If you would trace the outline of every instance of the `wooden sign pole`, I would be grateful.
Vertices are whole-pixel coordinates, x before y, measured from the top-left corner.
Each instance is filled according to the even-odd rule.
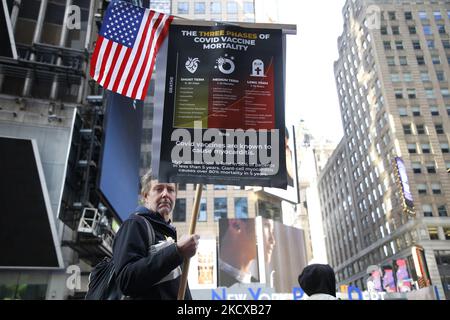
[[[196,224],[198,219],[199,208],[201,199],[203,184],[197,184],[196,191],[192,213],[190,227],[189,232],[189,236],[195,233]],[[183,264],[183,268],[180,285],[178,293],[178,300],[184,300],[187,283],[187,278],[189,269],[190,259],[185,258]]]

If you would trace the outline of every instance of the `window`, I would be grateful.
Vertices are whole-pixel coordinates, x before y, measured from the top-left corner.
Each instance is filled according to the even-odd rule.
[[[424,71],[420,73],[422,82],[428,82],[430,81],[430,77],[428,73],[429,72]]]
[[[434,90],[430,88],[426,88],[428,89],[425,89],[426,97],[429,99],[435,99],[435,97]]]
[[[432,116],[438,116],[440,115],[438,107],[433,105],[434,106],[430,106],[430,112]]]
[[[237,14],[238,12],[238,6],[237,2],[233,1],[229,1],[227,4],[227,13],[230,14]]]
[[[450,116],[450,106],[446,106],[447,114],[448,115]]]
[[[401,41],[395,41],[395,46],[397,50],[402,50],[404,49],[403,42]]]
[[[407,94],[409,99],[416,99],[416,90],[414,89],[409,88],[408,90],[407,88]]]
[[[450,152],[449,145],[448,143],[441,143],[440,145],[442,153],[448,153]]]
[[[430,239],[431,240],[439,240],[438,232],[438,228],[436,227],[428,227],[428,231]]]
[[[398,99],[403,99],[403,90],[401,89],[395,89],[394,92],[395,94],[395,98]]]
[[[214,185],[214,190],[226,190],[227,188],[227,186],[225,185]]]
[[[436,133],[439,134],[444,134],[444,128],[442,124],[435,124]]]
[[[424,134],[426,133],[425,126],[423,125],[416,125],[417,134],[422,135],[420,134]]]
[[[205,198],[202,198],[200,204],[199,212],[198,217],[198,221],[201,222],[206,222],[207,220],[207,202]]]
[[[417,61],[418,65],[425,65],[425,60],[423,56],[417,56]]]
[[[389,41],[384,41],[383,44],[385,50],[389,50],[393,49],[391,47],[391,42]]]
[[[406,124],[408,125],[403,125],[403,130],[404,134],[408,135],[412,134],[412,131],[411,124]]]
[[[390,27],[392,28],[392,34],[394,35],[398,35],[400,34],[399,30],[399,26],[394,26]]]
[[[448,40],[442,40],[443,47],[446,49],[450,49],[450,41]]]
[[[435,44],[434,40],[427,40],[427,45],[429,49],[435,49]]]
[[[417,33],[416,28],[415,26],[409,26],[408,29],[409,29],[409,33],[412,34],[416,34]]]
[[[413,172],[416,174],[421,174],[422,172],[421,163],[419,162],[413,162],[412,164]]]
[[[387,26],[382,26],[381,25],[380,30],[381,35],[386,35],[388,34],[387,30]]]
[[[438,213],[440,217],[447,217],[448,215],[447,210],[445,205],[441,205],[443,206],[439,206],[438,209]]]
[[[423,195],[427,194],[427,186],[424,184],[417,184],[417,190],[419,194]]]
[[[419,18],[422,20],[428,19],[427,18],[427,13],[423,11],[419,11],[418,14],[419,14]]]
[[[416,106],[414,106],[411,108],[413,116],[417,117],[420,116],[421,116],[421,114],[420,107]]]
[[[401,56],[400,55],[399,60],[401,66],[405,66],[408,65],[406,56]]]
[[[436,71],[437,80],[440,82],[446,81],[445,75],[444,71]]]
[[[435,65],[441,64],[440,56],[438,55],[432,55],[431,57],[432,59],[432,63]]]
[[[434,163],[428,163],[427,165],[426,163],[427,172],[430,174],[436,174],[436,170],[435,165]]]
[[[396,20],[396,15],[395,11],[389,11],[388,14],[389,20]]]
[[[438,30],[439,34],[444,34],[446,33],[445,26],[446,25],[437,25]]]
[[[443,228],[444,233],[445,237],[446,240],[450,240],[450,228]],[[450,278],[448,276],[447,279],[447,287],[450,282]],[[449,259],[450,261],[450,255],[447,255],[447,259]],[[447,264],[449,264],[448,262]]]
[[[391,74],[391,81],[394,82],[399,82],[401,81],[400,76],[399,74],[395,73],[396,74]]]
[[[437,11],[433,12],[433,13],[435,20],[442,20],[442,15],[440,11]]]
[[[249,2],[247,1],[245,2],[244,3],[244,14],[254,14],[254,7],[253,2]]]
[[[174,222],[185,222],[186,220],[186,199],[179,198],[177,199],[176,200],[175,207],[173,211],[172,217]]]
[[[189,3],[187,2],[178,2],[178,6],[177,10],[178,14],[188,14],[189,12]]]
[[[240,218],[248,218],[248,203],[247,198],[241,197],[240,198],[236,198],[234,199],[235,211],[235,217],[239,219]]]
[[[449,89],[441,89],[441,93],[444,99],[449,98],[450,98],[450,94]]]
[[[433,213],[432,206],[428,204],[425,204],[421,207],[423,208],[423,212],[425,217],[432,217],[433,215]]]
[[[219,2],[211,2],[211,14],[221,14],[221,3]]]
[[[194,13],[197,14],[204,14],[206,13],[206,9],[205,2],[195,2],[194,5]]]
[[[417,148],[416,144],[408,144],[408,147],[407,145],[409,153],[413,154],[417,153]]]
[[[424,25],[423,28],[424,34],[427,35],[432,35],[432,30],[430,25]]]
[[[426,143],[424,143],[420,146],[422,147],[422,152],[423,154],[427,154],[431,153],[431,149],[430,144]]]
[[[418,40],[414,40],[412,41],[413,45],[413,48],[416,50],[420,50],[421,48],[420,41]]]
[[[406,12],[404,13],[405,19],[406,20],[412,20],[412,12]]]
[[[391,56],[389,57],[387,57],[387,62],[388,66],[395,66],[395,58]]]
[[[409,114],[407,114],[407,110],[406,107],[399,107],[398,109],[400,117],[405,117]]]
[[[214,198],[214,220],[216,221],[221,218],[227,218],[227,198]]]
[[[432,190],[432,193],[436,195],[438,195],[442,193],[441,189],[441,185],[437,183],[433,183],[431,186]]]

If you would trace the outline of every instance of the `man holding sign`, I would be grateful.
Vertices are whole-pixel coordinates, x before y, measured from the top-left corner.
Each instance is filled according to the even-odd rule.
[[[142,187],[141,194],[145,206],[138,207],[136,211],[141,217],[137,217],[135,213],[123,223],[116,236],[113,251],[113,256],[118,284],[123,294],[133,299],[165,300],[176,299],[180,285],[181,265],[184,259],[188,259],[195,255],[197,249],[199,236],[194,234],[177,242],[176,228],[171,225],[170,215],[174,208],[177,189],[175,183],[160,183],[152,178],[150,171],[143,176],[141,183]],[[147,219],[154,231],[154,243],[149,247],[149,238],[151,233],[142,217]],[[188,287],[185,293],[185,300],[192,298]]]

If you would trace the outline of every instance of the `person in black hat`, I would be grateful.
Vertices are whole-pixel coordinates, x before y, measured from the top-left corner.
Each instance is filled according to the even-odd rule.
[[[336,283],[334,270],[329,265],[325,264],[313,264],[304,268],[301,274],[299,275],[298,280],[300,286],[307,295],[309,300],[336,300]]]

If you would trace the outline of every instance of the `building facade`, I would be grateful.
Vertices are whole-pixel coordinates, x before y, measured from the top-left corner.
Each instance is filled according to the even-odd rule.
[[[102,116],[101,110],[91,113],[95,108],[93,103],[101,102],[102,91],[88,79],[88,70],[89,56],[98,31],[97,25],[108,3],[104,1],[68,0],[64,1],[18,1],[7,1],[7,5],[19,60],[13,60],[2,57],[0,65],[0,136],[36,141],[37,149],[42,165],[46,188],[50,200],[49,221],[56,228],[55,250],[62,253],[62,264],[56,267],[46,268],[37,266],[29,268],[18,266],[0,266],[0,299],[58,299],[75,298],[80,290],[86,287],[88,271],[92,262],[90,254],[84,255],[69,244],[74,244],[77,237],[77,227],[84,208],[91,206],[89,196],[82,198],[80,190],[85,187],[82,178],[72,185],[67,173],[73,163],[73,175],[85,175],[86,178],[95,174],[93,168],[81,159],[86,154],[81,146],[79,156],[73,156],[71,145],[80,142],[79,138],[95,141],[102,133],[88,130],[82,117],[90,118],[89,123],[99,125],[98,118]],[[103,255],[112,248],[105,242],[92,247]],[[41,241],[32,233],[27,235],[30,247],[30,252],[22,252],[29,256],[35,241]],[[73,187],[70,192],[64,187],[67,181]],[[88,97],[100,97],[96,102]],[[67,282],[68,276],[72,276],[73,282]],[[42,221],[35,221],[38,226]],[[69,194],[78,196],[70,198]]]
[[[339,284],[366,288],[369,266],[379,266],[383,269],[398,270],[397,260],[407,260],[410,275],[420,288],[432,285],[436,287],[439,298],[449,298],[450,219],[447,214],[450,204],[449,156],[450,110],[449,77],[450,73],[450,3],[446,1],[347,1],[343,9],[344,31],[338,42],[340,56],[334,67],[344,132],[343,139],[319,177],[319,186],[326,239],[328,260],[336,270]],[[405,174],[400,185],[394,164],[397,156],[404,161],[414,204],[414,213],[408,212],[404,202]],[[416,255],[417,249],[423,253],[426,266],[421,271]]]

